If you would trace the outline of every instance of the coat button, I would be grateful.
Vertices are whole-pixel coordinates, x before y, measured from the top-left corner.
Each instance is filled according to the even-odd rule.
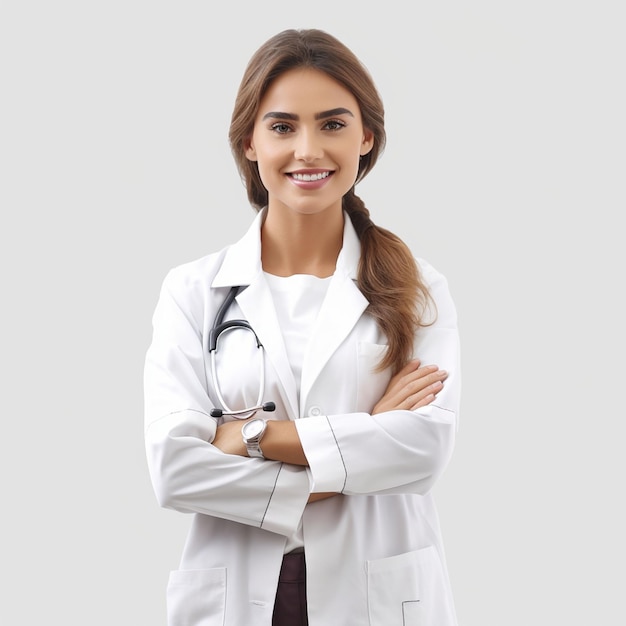
[[[318,406],[311,406],[308,412],[309,417],[310,416],[318,416],[322,414],[322,409]]]

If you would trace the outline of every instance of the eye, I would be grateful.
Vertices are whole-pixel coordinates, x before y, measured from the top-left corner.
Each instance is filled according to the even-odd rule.
[[[346,126],[346,125],[343,121],[336,119],[330,119],[332,120],[327,120],[324,125],[324,129],[325,128],[332,131],[336,131]]]
[[[272,124],[270,128],[271,128],[271,130],[279,134],[286,134],[291,131],[291,127],[287,124],[283,122],[277,122],[279,123]]]

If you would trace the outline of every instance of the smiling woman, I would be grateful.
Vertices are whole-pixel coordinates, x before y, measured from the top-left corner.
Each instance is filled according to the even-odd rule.
[[[263,267],[271,273],[286,276],[297,273],[328,276],[332,274],[341,243],[337,236],[329,241],[333,249],[317,248],[320,238],[315,242],[303,236],[303,228],[310,230],[314,222],[322,219],[327,229],[334,221],[337,234],[341,231],[343,198],[354,185],[358,172],[360,158],[372,149],[374,134],[363,126],[358,103],[350,91],[320,70],[305,68],[296,68],[284,73],[273,81],[261,100],[251,137],[246,141],[245,154],[250,161],[256,162],[261,181],[268,194],[268,207],[265,225],[266,232],[277,232],[300,248],[290,256],[294,261],[285,266],[282,256],[277,255],[283,246],[267,246],[263,251]],[[311,242],[307,251],[301,247],[307,240]]]
[[[230,133],[231,148],[256,216],[247,233],[233,245],[171,270],[165,278],[153,320],[153,335],[145,366],[145,426],[148,463],[156,495],[162,506],[195,515],[179,570],[171,572],[168,590],[168,623],[193,625],[317,626],[359,624],[374,626],[456,626],[456,620],[432,488],[449,462],[454,445],[460,394],[460,364],[456,312],[445,277],[409,249],[397,235],[375,225],[354,187],[374,166],[386,142],[383,103],[369,74],[348,47],[320,30],[287,30],[271,38],[254,55],[244,73],[233,111]],[[271,420],[255,412],[270,406]]]

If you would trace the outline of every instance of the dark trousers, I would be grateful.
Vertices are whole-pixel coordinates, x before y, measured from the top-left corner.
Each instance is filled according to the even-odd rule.
[[[284,556],[280,574],[273,616],[272,626],[308,626],[306,599],[306,569],[304,552],[287,554]]]

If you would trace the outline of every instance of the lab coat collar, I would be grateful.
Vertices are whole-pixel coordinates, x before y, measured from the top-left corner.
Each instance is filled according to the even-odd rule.
[[[261,229],[266,213],[266,209],[262,209],[256,216],[245,235],[238,241],[228,248],[221,266],[212,282],[212,287],[220,287],[251,284],[261,271]]]

